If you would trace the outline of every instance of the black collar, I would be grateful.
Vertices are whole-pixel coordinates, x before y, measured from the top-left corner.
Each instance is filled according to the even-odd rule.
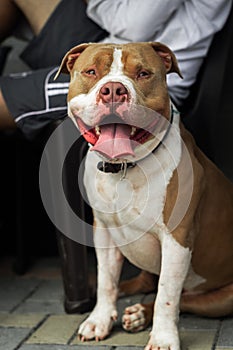
[[[99,161],[97,165],[98,170],[99,170],[106,173],[116,173],[123,172],[123,174],[122,178],[124,178],[127,170],[128,168],[132,168],[136,166],[136,161],[135,163],[131,162],[113,163],[103,161]],[[171,115],[168,127],[162,139],[156,146],[151,153],[153,153],[162,145],[170,130],[173,122],[174,116],[174,109],[172,105],[171,106]],[[145,158],[143,158],[138,161],[140,161]],[[145,159],[147,157],[146,155]]]
[[[117,163],[116,164],[102,161],[100,161],[97,165],[98,170],[99,170],[106,173],[118,173],[122,171],[124,171],[125,165],[127,169],[130,168],[134,168],[132,167],[136,166],[136,163],[127,162]]]

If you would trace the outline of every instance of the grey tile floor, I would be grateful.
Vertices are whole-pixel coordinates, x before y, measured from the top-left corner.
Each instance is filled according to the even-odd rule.
[[[79,325],[87,315],[67,315],[63,308],[63,287],[58,258],[48,258],[37,261],[24,276],[17,276],[12,272],[10,259],[0,260],[0,350],[84,350],[88,349],[95,350],[142,350],[147,341],[150,329],[134,334],[126,333],[121,327],[120,320],[115,325],[112,334],[106,339],[98,343],[94,341],[81,344],[77,337],[77,330]],[[233,350],[233,318],[217,319],[209,319],[185,314],[180,317],[179,328],[182,346],[182,350]],[[126,306],[138,302],[147,300],[154,295],[136,295],[119,299],[118,308],[121,314]]]

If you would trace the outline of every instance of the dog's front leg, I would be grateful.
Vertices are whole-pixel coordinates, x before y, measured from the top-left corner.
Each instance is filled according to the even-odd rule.
[[[146,350],[179,350],[180,348],[179,338],[177,324],[178,323],[180,298],[184,282],[189,268],[191,257],[191,250],[182,246],[175,240],[171,234],[165,233],[161,240],[162,258],[161,271],[159,281],[158,291],[155,303],[154,310],[153,325],[149,342],[145,349]]]
[[[97,257],[98,267],[97,292],[97,302],[94,309],[90,315],[81,325],[78,332],[79,336],[82,341],[93,339],[100,340],[105,338],[109,334],[112,327],[113,321],[117,319],[116,303],[118,294],[118,284],[123,262],[123,256],[112,240],[107,229],[95,227],[94,239],[95,247]]]

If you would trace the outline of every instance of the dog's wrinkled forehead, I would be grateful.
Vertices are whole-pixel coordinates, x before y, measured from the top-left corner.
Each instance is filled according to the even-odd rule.
[[[121,45],[107,44],[81,44],[71,49],[64,57],[57,75],[58,76],[60,72],[72,74],[74,69],[77,72],[87,73],[89,75],[94,74],[98,79],[98,75],[103,75],[114,69],[118,71],[120,70],[134,78],[136,72],[143,68],[147,69],[158,70],[164,69],[164,73],[176,72],[181,76],[175,56],[171,50],[166,46],[160,43],[132,43]]]
[[[105,72],[110,70],[110,68],[114,59],[114,52],[121,52],[120,57],[122,56],[122,52],[121,48],[107,47],[103,47],[101,46],[99,47],[95,45],[91,45],[84,51],[81,54],[77,53],[79,54],[70,57],[71,61],[69,63],[68,69],[72,70],[73,68],[82,71],[80,72],[85,72],[85,68],[86,69],[93,67]],[[118,61],[119,64],[121,61],[121,57]],[[73,59],[75,60],[73,62],[72,59]]]
[[[91,50],[95,48],[91,47],[89,48],[91,49],[84,52],[80,56],[78,60],[76,60],[74,65],[72,68],[77,71],[77,72],[95,76],[96,81],[103,76],[110,73],[115,75],[119,74],[123,74],[124,69],[123,58],[123,52],[122,48],[118,47],[101,47],[97,50]]]

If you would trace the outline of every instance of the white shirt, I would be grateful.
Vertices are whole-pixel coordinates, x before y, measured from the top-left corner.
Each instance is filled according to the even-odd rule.
[[[181,105],[183,100],[188,96],[190,87],[195,81],[197,74],[205,56],[206,56],[214,35],[218,31],[223,27],[229,14],[231,8],[232,0],[142,0],[89,0],[87,9],[87,13],[89,17],[110,33],[108,37],[103,40],[105,42],[121,43],[135,41],[159,41],[170,47],[174,52],[177,58],[181,72],[184,78],[182,81],[177,74],[168,74],[168,85],[170,94],[173,100],[177,105]]]

